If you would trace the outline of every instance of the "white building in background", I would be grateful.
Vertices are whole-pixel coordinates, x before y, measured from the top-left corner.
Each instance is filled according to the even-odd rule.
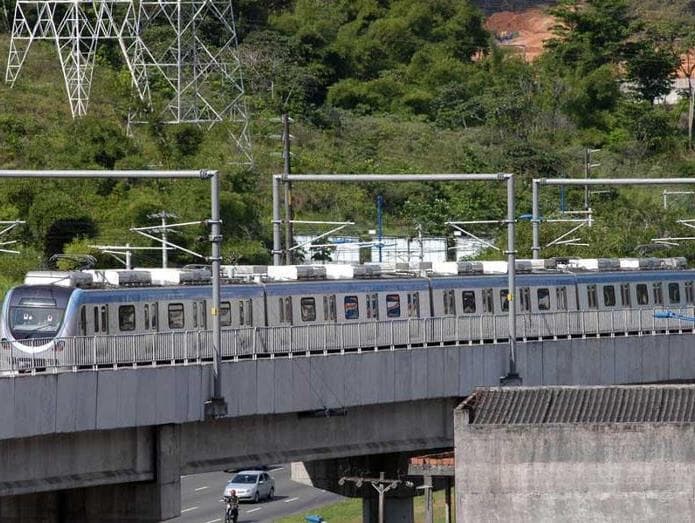
[[[304,257],[304,263],[333,263],[360,264],[360,249],[366,249],[370,251],[371,259],[365,261],[379,262],[379,247],[376,238],[369,242],[360,241],[359,237],[347,236],[333,236],[319,240],[320,245],[331,245],[330,261],[313,260],[312,255],[318,250],[309,248],[310,243],[314,240],[315,236],[309,235],[298,235],[294,237],[297,245],[307,244],[300,250]],[[455,237],[455,243],[454,247],[448,247],[447,237],[423,237],[422,242],[422,262],[441,262],[449,260],[459,260],[463,258],[474,258],[485,248],[484,244],[471,238],[463,237]],[[392,264],[399,263],[417,264],[420,260],[421,252],[420,241],[416,238],[390,237],[382,237],[381,244],[381,257],[382,263]]]
[[[422,237],[422,247],[418,238],[383,237],[381,241],[381,259],[383,263],[393,264],[398,263],[416,263],[420,261],[420,257],[422,252],[422,261],[427,262],[435,262],[446,261],[447,257],[447,241],[445,237]],[[379,262],[379,242],[375,238],[371,247],[371,262]]]
[[[310,244],[316,236],[312,235],[296,235],[294,238],[297,245],[307,244],[300,250],[303,254],[305,263],[331,263],[354,264],[359,264],[360,260],[360,240],[358,237],[346,236],[334,236],[320,239],[319,243],[323,245],[332,245],[331,260],[326,262],[312,259],[312,255],[318,251],[315,249],[310,249]]]

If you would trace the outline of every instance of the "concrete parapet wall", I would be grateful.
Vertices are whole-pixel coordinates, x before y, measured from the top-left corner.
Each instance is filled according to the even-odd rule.
[[[692,521],[695,517],[695,424],[660,424],[638,423],[630,424],[478,426],[465,424],[463,411],[456,411],[455,429],[457,521],[641,521],[652,520],[675,521]]]
[[[477,386],[494,386],[507,371],[508,349],[506,343],[422,348],[321,356],[249,360],[226,362],[221,366],[223,395],[228,403],[230,417],[284,414],[319,409],[374,405],[416,400],[467,396]],[[0,440],[50,434],[197,422],[205,420],[203,406],[211,391],[211,365],[186,366],[88,371],[0,378]],[[688,379],[695,378],[695,352],[691,349],[693,334],[657,336],[548,340],[517,344],[518,370],[526,385],[584,385],[638,383]]]

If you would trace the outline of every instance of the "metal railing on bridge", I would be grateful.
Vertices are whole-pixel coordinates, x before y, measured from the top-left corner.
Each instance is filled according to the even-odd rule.
[[[505,342],[508,336],[508,315],[468,315],[432,318],[415,318],[342,324],[335,323],[311,325],[223,329],[221,341],[222,359],[232,359],[389,350],[457,344],[466,345]],[[70,371],[128,366],[145,366],[208,363],[213,357],[212,331],[177,331],[129,335],[99,336],[22,340],[35,349],[34,353],[22,350],[15,343],[0,342],[0,375],[13,375],[19,372]],[[517,341],[600,336],[619,336],[695,332],[695,323],[677,316],[693,316],[693,307],[672,310],[675,314],[669,317],[657,316],[652,309],[571,311],[517,315]]]

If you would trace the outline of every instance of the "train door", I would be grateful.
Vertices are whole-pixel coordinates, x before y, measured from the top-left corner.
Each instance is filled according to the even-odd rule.
[[[363,318],[366,305],[365,295],[356,293],[345,293],[336,296],[337,314],[337,320],[341,325],[341,337],[344,348],[358,348],[361,344],[361,337],[360,325],[364,320]]]
[[[415,343],[417,344],[424,343],[425,329],[421,320],[422,315],[421,306],[421,300],[424,299],[420,291],[411,291],[406,294],[407,308],[406,313],[408,320],[408,342],[412,344]]]
[[[339,348],[339,327],[337,323],[337,299],[335,294],[322,295],[322,304],[324,339],[324,343],[327,349],[335,349]]]

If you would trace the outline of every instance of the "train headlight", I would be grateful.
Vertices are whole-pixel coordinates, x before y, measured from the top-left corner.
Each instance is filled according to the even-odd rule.
[[[62,340],[55,342],[55,350],[58,351],[63,351],[65,346],[65,342]]]

